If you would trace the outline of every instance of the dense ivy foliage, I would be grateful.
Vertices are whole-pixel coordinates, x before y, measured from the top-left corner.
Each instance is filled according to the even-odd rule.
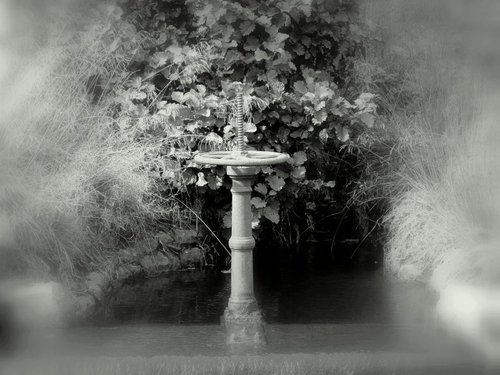
[[[209,149],[228,149],[235,137],[234,120],[234,82],[243,82],[246,119],[246,136],[250,148],[288,153],[292,160],[286,165],[263,168],[253,187],[252,201],[255,225],[269,221],[274,224],[299,222],[303,225],[315,225],[307,213],[316,210],[319,201],[328,202],[333,212],[335,196],[345,194],[348,179],[338,178],[349,163],[338,162],[352,154],[363,138],[363,134],[374,126],[376,107],[371,93],[356,92],[351,73],[354,58],[361,52],[365,33],[357,18],[357,10],[353,0],[134,0],[102,8],[120,23],[109,40],[110,48],[123,50],[123,54],[131,54],[130,72],[125,85],[118,88],[112,97],[121,116],[116,126],[120,129],[133,129],[133,137],[149,137],[163,141],[164,164],[153,166],[153,172],[169,186],[179,190],[196,188],[202,195],[221,188],[226,189],[230,183],[223,168],[205,168],[190,161],[195,153]],[[227,201],[223,206],[207,208],[223,226],[230,225]]]

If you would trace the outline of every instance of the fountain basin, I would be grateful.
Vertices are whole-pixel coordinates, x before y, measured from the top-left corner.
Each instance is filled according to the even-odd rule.
[[[267,151],[217,151],[215,152],[208,152],[196,155],[194,159],[197,163],[204,164],[228,166],[239,166],[243,167],[248,166],[259,166],[280,164],[285,162],[289,159],[288,155],[280,153]]]

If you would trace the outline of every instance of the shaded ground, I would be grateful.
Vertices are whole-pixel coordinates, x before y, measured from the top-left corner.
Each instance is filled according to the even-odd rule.
[[[268,344],[264,352],[254,352],[243,356],[230,353],[225,345],[223,328],[218,325],[153,325],[149,324],[114,327],[97,327],[73,329],[60,332],[31,334],[22,345],[25,352],[0,363],[0,373],[8,375],[15,374],[38,374],[42,375],[75,374],[267,374],[480,374],[483,369],[474,358],[462,351],[451,350],[435,335],[431,335],[420,326],[402,326],[383,324],[309,324],[267,325],[266,330]]]
[[[393,336],[398,330],[387,326],[335,326],[331,325],[303,326],[268,326],[269,345],[267,350],[279,352],[270,354],[236,355],[194,355],[200,348],[200,342],[193,341],[201,335],[209,336],[210,340],[203,341],[206,351],[220,351],[223,336],[216,326],[195,326],[167,326],[129,327],[120,330],[103,328],[83,332],[75,331],[68,336],[65,344],[68,355],[61,353],[54,357],[44,356],[10,359],[0,363],[0,372],[7,375],[16,374],[58,375],[83,374],[95,375],[102,374],[466,374],[470,375],[483,373],[483,367],[469,356],[462,356],[441,350],[418,350],[406,351],[408,347],[399,345]],[[304,340],[309,343],[312,337],[316,345],[306,346],[309,351],[322,350],[318,353],[302,353]],[[383,351],[388,348],[380,345],[383,341],[390,342],[391,350]],[[281,353],[284,346],[293,354]],[[165,355],[165,350],[178,354]],[[70,354],[76,349],[79,354]],[[146,357],[137,355],[146,352]]]
[[[484,369],[469,363],[463,363],[450,365],[446,359],[429,358],[407,355],[342,354],[320,354],[273,355],[245,357],[174,357],[164,356],[145,359],[140,357],[87,359],[89,358],[66,358],[56,362],[50,361],[29,361],[18,364],[10,363],[4,365],[3,369],[10,372],[17,371],[26,375],[33,374],[41,375],[78,374],[124,374],[228,374],[281,374],[285,375],[300,374],[450,374],[464,374],[470,375],[483,373]]]
[[[233,353],[225,344],[224,328],[219,325],[179,325],[149,324],[147,325],[131,325],[116,327],[93,327],[77,328],[55,332],[41,332],[24,336],[21,343],[22,353],[97,356],[103,355],[114,356],[131,356],[138,355],[148,357],[160,355],[224,355]],[[422,332],[422,327],[380,324],[274,324],[266,326],[267,346],[260,350],[250,351],[255,354],[270,353],[295,353],[376,352],[419,353],[428,352],[437,343],[436,338]]]

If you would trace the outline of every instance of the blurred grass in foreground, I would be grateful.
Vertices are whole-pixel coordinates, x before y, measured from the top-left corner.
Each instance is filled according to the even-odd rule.
[[[386,194],[390,206],[385,220],[388,230],[386,252],[387,265],[402,278],[428,280],[438,290],[453,281],[485,283],[499,282],[500,239],[497,229],[500,225],[500,205],[498,149],[500,145],[500,135],[493,119],[498,112],[493,104],[499,93],[499,89],[488,89],[487,81],[491,79],[492,68],[500,58],[491,53],[496,44],[492,32],[496,27],[489,15],[497,9],[495,2],[484,0],[479,4],[462,1],[408,1],[379,0],[364,3],[365,15],[381,28],[381,42],[372,46],[359,70],[365,75],[366,85],[378,94],[385,127],[394,138],[386,158],[393,167],[388,174],[382,170],[371,178],[372,184]]]
[[[0,272],[4,277],[26,276],[44,279],[58,278],[67,283],[102,261],[108,251],[113,251],[120,245],[141,236],[148,226],[163,211],[154,181],[148,174],[160,144],[147,140],[136,140],[131,132],[116,131],[119,114],[116,107],[105,97],[105,92],[120,84],[126,78],[126,68],[133,55],[133,51],[120,52],[109,47],[116,15],[106,12],[106,7],[90,12],[95,1],[85,9],[79,1],[45,0],[19,3],[9,1],[2,3],[6,25],[1,36],[0,111]],[[96,86],[97,82],[104,82],[106,87]]]
[[[298,354],[289,355],[237,356],[225,357],[204,357],[198,356],[186,357],[162,356],[149,358],[135,357],[113,358],[70,358],[55,360],[38,360],[13,363],[7,363],[4,368],[6,375],[12,375],[20,373],[27,375],[33,374],[42,375],[70,375],[74,374],[83,375],[125,375],[140,374],[144,375],[169,374],[182,375],[201,374],[207,375],[212,374],[257,374],[290,375],[299,374],[303,375],[324,374],[340,375],[371,374],[462,374],[473,375],[479,369],[472,364],[459,364],[447,363],[446,360],[437,361],[411,355],[401,355],[382,353],[371,354],[357,353],[315,354]]]

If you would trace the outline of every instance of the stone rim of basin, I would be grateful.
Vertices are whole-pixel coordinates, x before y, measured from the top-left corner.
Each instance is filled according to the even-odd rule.
[[[278,164],[288,161],[290,157],[286,154],[267,151],[250,151],[219,151],[202,153],[195,156],[194,160],[199,163],[206,164],[230,166],[256,166]]]

